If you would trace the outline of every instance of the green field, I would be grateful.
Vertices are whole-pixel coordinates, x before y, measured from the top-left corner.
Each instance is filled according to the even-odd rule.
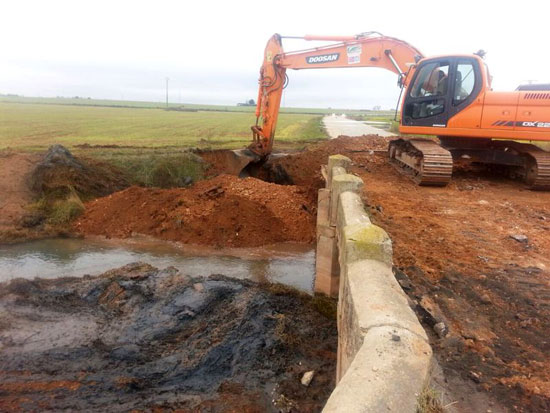
[[[28,103],[28,104],[0,102],[0,149],[8,148],[27,150],[41,150],[54,143],[60,143],[70,148],[81,144],[98,145],[114,145],[138,147],[165,147],[234,148],[246,146],[251,140],[250,126],[254,124],[256,118],[252,112],[230,112],[208,111],[184,112],[150,108],[111,107]],[[304,145],[308,142],[325,138],[326,134],[322,128],[320,115],[300,114],[280,114],[276,136],[276,145]]]
[[[31,104],[43,104],[81,106],[92,106],[132,108],[147,108],[154,109],[159,108],[164,109],[167,105],[163,102],[132,101],[78,98],[74,98],[56,97],[58,98],[29,97],[10,95],[0,95],[0,102],[8,103]],[[169,108],[179,108],[206,111],[231,112],[240,112],[251,113],[255,112],[256,106],[218,105],[195,104],[183,103],[169,103]],[[378,113],[369,110],[365,110],[334,108],[302,108],[282,107],[279,112],[284,113],[313,114],[319,115],[337,113],[343,113],[351,115],[357,115],[374,114]],[[379,113],[387,113],[383,111]]]

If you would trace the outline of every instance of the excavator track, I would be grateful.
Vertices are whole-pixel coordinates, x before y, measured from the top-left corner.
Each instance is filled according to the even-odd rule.
[[[529,188],[533,190],[550,190],[550,153],[538,148],[530,148],[530,149],[522,151],[527,158],[525,174],[525,181]]]
[[[426,139],[398,139],[390,142],[388,152],[391,163],[401,172],[405,173],[410,176],[418,185],[427,186],[446,186],[450,180],[452,175],[453,161],[451,153],[433,141]]]

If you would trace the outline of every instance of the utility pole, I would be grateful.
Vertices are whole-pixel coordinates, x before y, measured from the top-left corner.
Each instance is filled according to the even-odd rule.
[[[166,106],[168,109],[168,85],[169,79],[170,78],[166,77]]]

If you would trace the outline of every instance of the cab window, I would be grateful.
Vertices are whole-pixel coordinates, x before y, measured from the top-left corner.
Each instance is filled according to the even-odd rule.
[[[475,85],[475,73],[473,63],[465,61],[459,61],[457,66],[457,70],[455,80],[455,85],[453,95],[453,105],[458,105],[467,100],[473,92]]]
[[[448,88],[448,84],[449,64],[446,62],[433,62],[425,65],[421,68],[411,89],[410,96],[414,98],[433,96],[442,96],[446,95]]]

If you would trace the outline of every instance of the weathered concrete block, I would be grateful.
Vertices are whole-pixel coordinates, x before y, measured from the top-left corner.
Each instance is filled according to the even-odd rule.
[[[339,249],[341,250],[340,259],[341,266],[355,261],[367,259],[381,261],[388,264],[392,264],[392,245],[391,240],[386,232],[381,228],[372,224],[355,224],[340,228],[339,237]]]
[[[338,212],[338,205],[340,201],[340,194],[341,194],[347,191],[354,192],[358,194],[360,193],[363,186],[363,182],[360,178],[353,175],[347,174],[342,174],[344,175],[333,176],[331,186],[330,216],[330,221],[331,225],[336,225]]]
[[[337,222],[338,226],[344,227],[349,225],[360,224],[371,224],[370,218],[365,211],[363,202],[359,193],[348,191],[340,194],[340,198],[338,206],[338,217]]]
[[[341,277],[339,289],[337,316],[338,337],[337,364],[336,374],[337,383],[347,370],[363,343],[364,330],[363,332],[359,325],[359,318],[356,309],[353,292],[346,277],[347,267],[343,267],[341,273]]]
[[[392,326],[408,330],[428,343],[428,338],[423,328],[418,321],[416,315],[408,304],[407,297],[399,285],[393,274],[391,265],[375,260],[362,260],[347,264],[346,282],[349,286],[359,329],[364,332],[379,326]]]
[[[331,170],[331,174],[329,176],[328,184],[328,188],[326,189],[331,189],[332,187],[332,181],[336,176],[343,175],[347,174],[347,170],[343,167],[338,166],[334,166]]]
[[[328,175],[326,181],[326,188],[330,188],[333,175],[333,167],[340,167],[344,169],[344,173],[348,172],[351,166],[351,159],[342,155],[331,155],[328,159],[327,171]]]
[[[340,268],[338,261],[338,255],[337,242],[335,237],[327,237],[322,235],[318,237],[316,252],[316,271],[314,291],[334,297],[338,297]]]
[[[327,413],[338,412],[354,413],[375,412],[415,412],[417,397],[429,379],[432,363],[432,351],[429,345],[415,334],[405,329],[384,326],[371,329],[364,337],[363,343],[347,371],[342,378],[328,400],[323,412]]]
[[[372,224],[368,216],[365,211],[360,195],[355,192],[348,191],[340,194],[340,201],[338,205],[337,223],[336,227],[338,232],[341,265],[351,262],[364,259],[376,259],[390,264],[392,261],[392,247],[391,240],[386,232],[381,228]]]
[[[314,291],[326,294],[333,297],[337,297],[339,286],[339,268],[337,242],[335,236],[335,228],[329,225],[329,212],[330,190],[321,188],[318,193],[317,228],[316,267],[316,271]]]
[[[334,227],[330,227],[329,217],[330,195],[330,190],[322,188],[318,192],[317,217],[316,230],[317,228],[317,238],[321,235],[330,236],[334,237]]]

